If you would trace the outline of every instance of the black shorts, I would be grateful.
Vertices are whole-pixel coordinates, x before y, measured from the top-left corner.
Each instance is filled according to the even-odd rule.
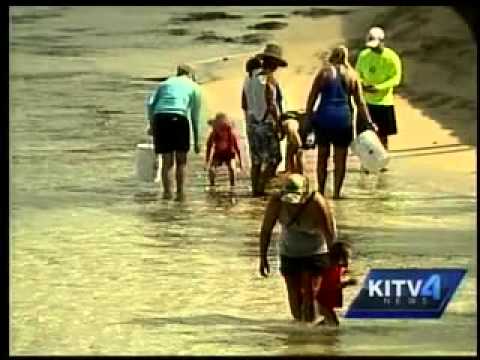
[[[331,129],[318,127],[314,127],[316,142],[319,145],[327,145],[332,144],[336,146],[343,147],[348,147],[353,139],[353,127],[350,126],[345,128]]]
[[[372,121],[377,125],[378,129],[378,135],[383,137],[385,136],[397,134],[397,128],[395,111],[393,105],[377,105],[367,104],[368,110],[370,114]]]
[[[187,118],[181,115],[170,113],[158,113],[154,115],[152,127],[153,138],[155,153],[158,154],[168,153],[176,151],[183,152],[188,152],[190,147],[190,133],[189,122]]]
[[[330,258],[328,253],[323,254],[319,254],[306,257],[289,257],[282,255],[280,257],[280,271],[283,276],[288,275],[293,275],[302,272],[307,272],[311,273],[315,275],[320,275],[323,271],[325,269],[330,266]]]

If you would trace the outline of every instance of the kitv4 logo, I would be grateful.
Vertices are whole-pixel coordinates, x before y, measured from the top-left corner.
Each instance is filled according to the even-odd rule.
[[[352,303],[345,316],[349,318],[439,318],[443,313],[447,305],[465,274],[465,269],[452,269],[374,269],[370,270],[358,295]]]
[[[385,280],[379,279],[377,280],[369,279],[368,284],[369,298],[378,297],[382,297],[386,303],[390,303],[391,298],[393,293],[396,304],[400,303],[402,299],[408,299],[409,303],[416,303],[418,298],[422,298],[425,304],[429,297],[435,300],[440,300],[441,294],[441,279],[439,274],[432,274],[425,282],[421,279],[414,280],[408,279],[399,279]]]

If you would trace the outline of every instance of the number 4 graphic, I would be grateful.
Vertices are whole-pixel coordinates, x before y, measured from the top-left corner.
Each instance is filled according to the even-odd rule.
[[[421,292],[421,296],[427,297],[431,297],[435,300],[440,300],[441,294],[441,286],[440,275],[438,274],[434,274],[430,276],[430,277],[423,286]]]

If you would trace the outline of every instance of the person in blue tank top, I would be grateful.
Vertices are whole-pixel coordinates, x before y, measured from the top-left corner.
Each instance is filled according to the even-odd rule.
[[[318,184],[318,191],[323,195],[325,191],[325,186],[327,174],[327,164],[330,153],[330,144],[334,145],[334,199],[339,199],[343,182],[345,177],[348,148],[353,138],[353,107],[351,101],[352,96],[358,110],[358,120],[362,122],[362,126],[369,123],[372,128],[376,128],[372,122],[362,93],[362,89],[357,74],[348,61],[348,49],[344,46],[340,46],[333,49],[326,63],[318,73],[315,78],[308,97],[306,109],[307,121],[307,126],[311,127],[315,132],[318,148],[317,176]],[[318,106],[314,107],[320,95],[320,100]]]

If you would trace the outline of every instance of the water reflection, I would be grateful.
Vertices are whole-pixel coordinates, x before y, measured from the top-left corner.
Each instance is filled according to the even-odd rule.
[[[210,188],[207,192],[207,200],[209,204],[214,206],[214,208],[223,208],[227,210],[236,205],[238,201],[239,195],[236,194],[234,190],[224,191],[218,191],[214,188]]]
[[[156,202],[159,198],[160,191],[158,190],[149,190],[151,191],[145,190],[147,191],[141,191],[134,193],[134,202],[140,204],[146,204],[154,202]]]
[[[322,327],[314,327],[291,320],[241,317],[227,314],[215,313],[191,316],[147,317],[137,317],[125,322],[112,324],[110,325],[139,325],[143,327],[162,328],[169,328],[178,334],[188,331],[194,333],[197,327],[203,328],[213,326],[223,331],[223,336],[219,337],[215,334],[211,334],[210,338],[194,341],[203,344],[217,344],[223,340],[232,346],[239,346],[243,348],[247,346],[259,346],[272,349],[273,353],[295,355],[301,355],[305,346],[312,346],[321,348],[323,353],[334,355],[339,347],[339,342],[344,330],[336,328]],[[181,326],[172,328],[175,325]]]
[[[156,326],[154,327],[168,326],[172,324],[188,325],[195,326],[212,325],[216,326],[249,327],[249,326],[253,327],[269,325],[281,325],[285,323],[285,321],[274,319],[257,319],[224,314],[214,313],[212,314],[208,314],[189,316],[178,316],[156,317],[136,317],[124,323],[118,323],[121,324],[139,324],[143,326]]]

